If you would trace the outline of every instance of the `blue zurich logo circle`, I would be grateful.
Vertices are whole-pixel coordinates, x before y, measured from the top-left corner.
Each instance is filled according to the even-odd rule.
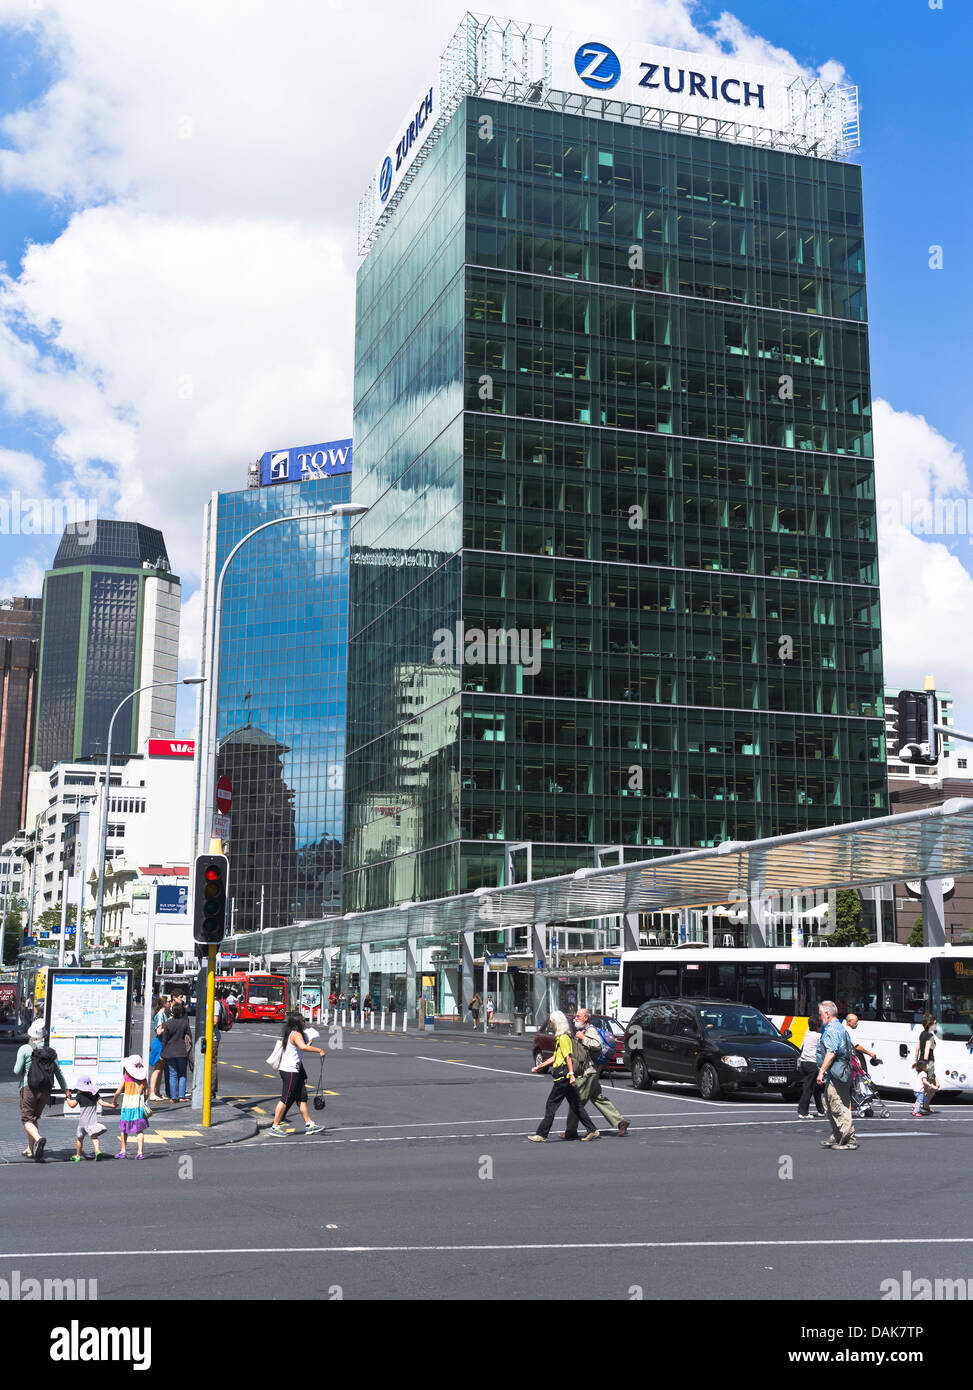
[[[591,42],[581,45],[575,55],[574,62],[577,74],[585,84],[598,90],[607,90],[616,85],[621,75],[621,63],[614,51],[606,45],[598,42]]]
[[[384,202],[388,198],[390,190],[392,178],[392,163],[390,157],[386,157],[382,166],[379,179],[379,189],[381,201]]]

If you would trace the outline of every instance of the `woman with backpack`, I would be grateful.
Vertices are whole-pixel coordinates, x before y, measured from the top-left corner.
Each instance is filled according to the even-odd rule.
[[[21,1120],[28,1138],[28,1145],[22,1155],[42,1162],[46,1139],[39,1132],[38,1123],[50,1099],[54,1081],[58,1082],[66,1095],[70,1095],[59,1066],[56,1051],[45,1044],[46,1029],[43,1021],[38,1019],[33,1022],[28,1030],[28,1042],[19,1049],[14,1066],[14,1075],[22,1075],[20,1091],[20,1108]]]

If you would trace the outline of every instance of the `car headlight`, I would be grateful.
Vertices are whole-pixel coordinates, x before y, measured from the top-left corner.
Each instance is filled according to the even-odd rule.
[[[738,1069],[745,1069],[749,1065],[745,1057],[737,1055],[726,1055],[721,1057],[722,1062],[731,1067]]]

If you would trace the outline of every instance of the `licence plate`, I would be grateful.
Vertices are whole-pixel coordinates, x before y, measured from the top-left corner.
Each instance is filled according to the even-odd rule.
[[[773,1075],[768,1077],[768,1083],[772,1085],[786,1085],[788,1080],[786,1076]]]

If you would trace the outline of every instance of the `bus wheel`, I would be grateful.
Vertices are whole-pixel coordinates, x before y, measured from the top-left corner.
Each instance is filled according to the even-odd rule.
[[[632,1056],[631,1067],[631,1076],[633,1088],[643,1090],[650,1088],[653,1083],[653,1078],[648,1074],[644,1059],[639,1053]]]
[[[704,1063],[699,1073],[699,1089],[703,1098],[709,1100],[717,1100],[721,1093],[721,1087],[718,1075],[714,1067],[709,1063]]]

